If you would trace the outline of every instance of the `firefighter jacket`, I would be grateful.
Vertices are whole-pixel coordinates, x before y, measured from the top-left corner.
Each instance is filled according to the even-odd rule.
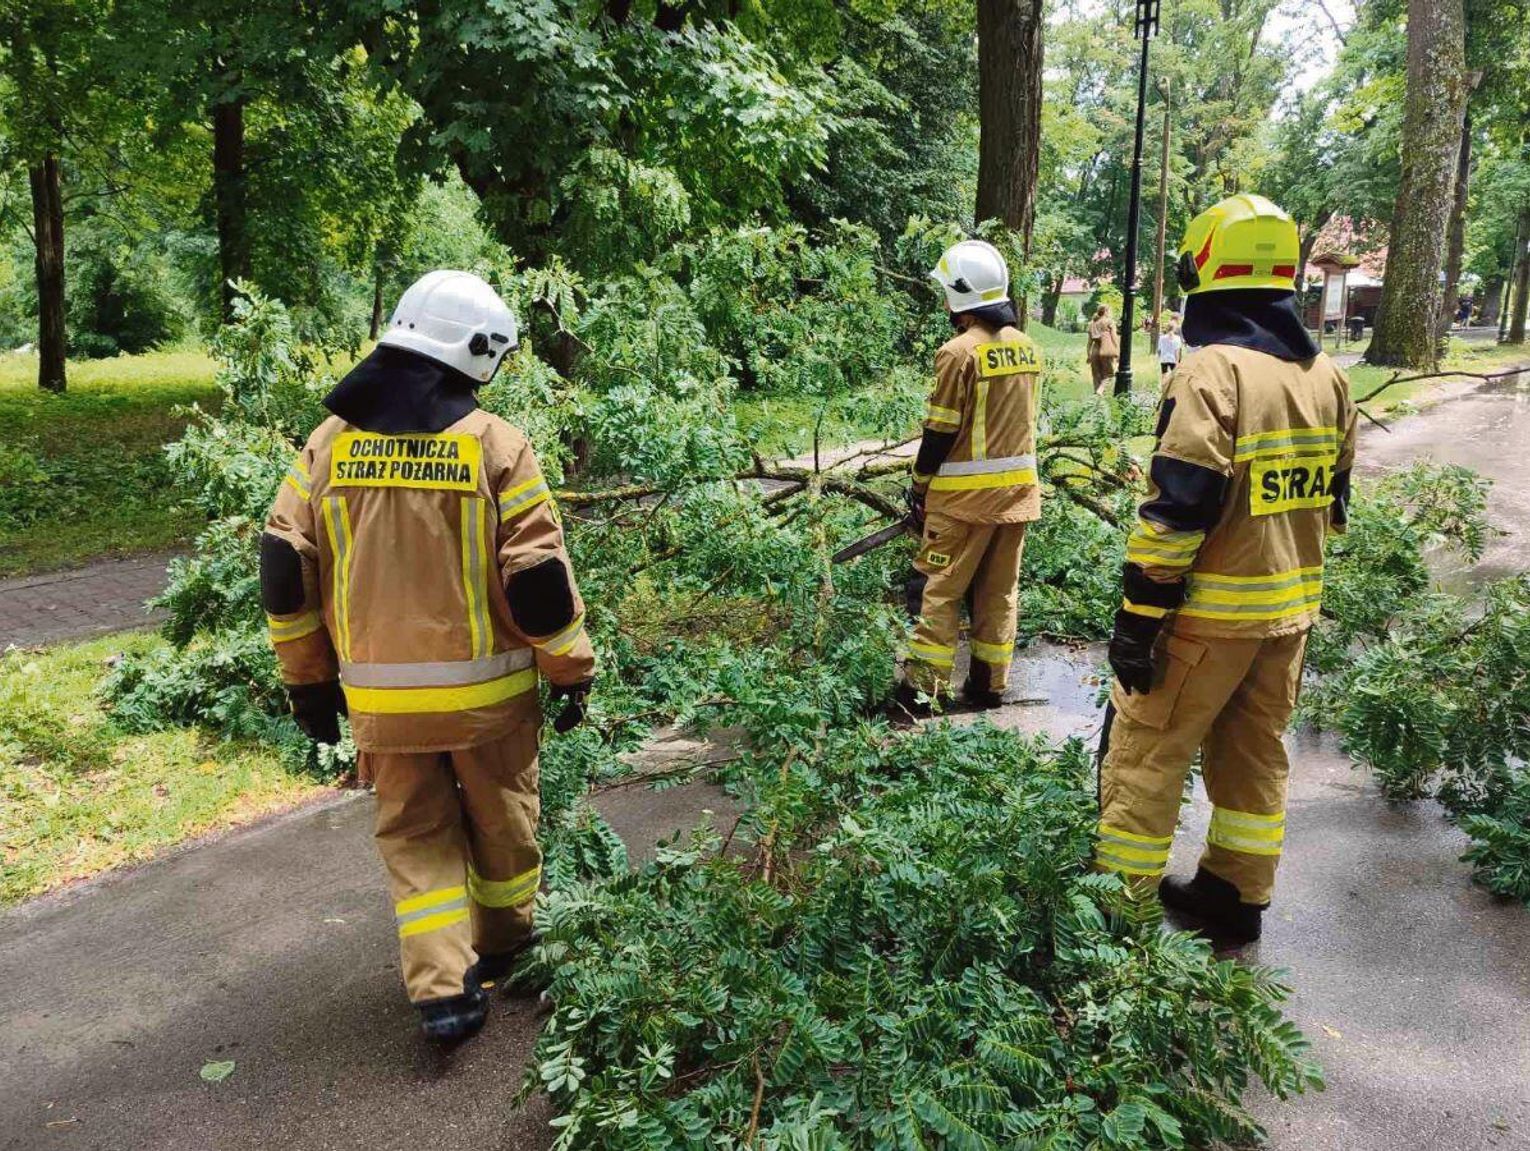
[[[926,510],[969,523],[1021,523],[1040,518],[1040,502],[1035,441],[1041,357],[1032,340],[1010,324],[995,330],[976,322],[940,348],[936,355],[936,384],[928,402],[922,442],[914,467],[914,489],[926,492]]]
[[[1158,440],[1151,463],[1149,494],[1128,541],[1127,562],[1140,565],[1149,578],[1163,583],[1189,577],[1174,623],[1175,634],[1212,637],[1271,637],[1304,631],[1317,620],[1321,600],[1326,533],[1344,530],[1357,421],[1347,379],[1324,354],[1294,362],[1242,347],[1216,344],[1189,353],[1169,381],[1159,411]],[[1129,596],[1122,609],[1142,615],[1163,617],[1165,608],[1133,603]]]
[[[475,408],[437,432],[392,434],[364,431],[335,415],[320,425],[289,467],[262,537],[262,594],[283,678],[288,685],[341,681],[358,749],[370,752],[446,751],[475,747],[541,719],[536,688],[539,671],[557,685],[569,685],[592,678],[595,661],[559,521],[533,451],[524,433]]]

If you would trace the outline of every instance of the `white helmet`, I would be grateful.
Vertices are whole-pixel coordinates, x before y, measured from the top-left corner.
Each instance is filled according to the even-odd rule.
[[[518,346],[518,328],[513,314],[490,285],[476,275],[451,269],[429,272],[408,288],[400,299],[379,344],[403,348],[437,361],[481,383],[490,380],[506,353]]]
[[[951,311],[959,313],[1004,302],[1008,299],[1009,275],[1004,258],[992,244],[978,240],[964,240],[948,248],[929,276],[943,286]]]

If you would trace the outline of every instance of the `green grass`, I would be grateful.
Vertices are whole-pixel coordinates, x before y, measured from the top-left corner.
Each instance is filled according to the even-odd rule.
[[[179,508],[162,457],[163,446],[180,435],[185,423],[176,408],[196,401],[206,407],[217,402],[213,361],[200,352],[160,352],[140,356],[74,363],[69,366],[69,391],[58,397],[35,387],[36,357],[9,355],[0,358],[0,575],[46,570],[103,556],[159,549],[187,542],[200,524],[197,514]]]
[[[104,870],[147,858],[190,837],[246,821],[322,792],[322,785],[284,770],[275,752],[254,746],[212,742],[195,730],[181,729],[145,735],[125,735],[112,724],[93,694],[111,659],[124,653],[144,651],[164,641],[151,634],[128,634],[50,649],[44,653],[15,651],[0,657],[0,905],[11,904]]]
[[[906,405],[906,419],[895,427],[887,425],[887,382],[881,380],[857,393],[836,398],[824,409],[824,401],[815,397],[741,394],[733,407],[740,427],[766,458],[779,458],[810,454],[816,425],[821,448],[831,448],[862,440],[901,439],[918,434],[925,393],[921,390],[913,402]],[[1093,393],[1085,356],[1086,334],[1061,332],[1033,321],[1027,330],[1043,352],[1046,361],[1042,386],[1047,395],[1079,400]],[[1156,393],[1160,385],[1157,362],[1145,334],[1139,334],[1134,353],[1134,390]],[[919,382],[919,389],[926,389],[934,380],[930,375]]]
[[[1517,364],[1530,363],[1530,346],[1520,346],[1469,344],[1457,339],[1452,339],[1441,369],[1491,374]],[[1413,410],[1419,400],[1426,397],[1448,381],[1435,379],[1403,383],[1387,389],[1364,406],[1371,414],[1383,419]],[[1376,389],[1395,374],[1395,369],[1356,364],[1344,370],[1350,379],[1352,394],[1357,398],[1364,396]],[[1404,376],[1417,373],[1402,372]]]

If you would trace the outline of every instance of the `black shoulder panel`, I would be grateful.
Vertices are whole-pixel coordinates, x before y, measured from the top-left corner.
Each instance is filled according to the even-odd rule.
[[[1155,455],[1150,468],[1151,477],[1159,491],[1157,498],[1144,503],[1139,511],[1141,516],[1180,531],[1208,531],[1219,522],[1228,482],[1227,477],[1212,469],[1164,455]]]
[[[287,540],[269,533],[262,533],[260,540],[259,572],[263,608],[273,615],[289,614],[301,610],[305,603],[301,558],[296,550]]]
[[[511,613],[516,626],[528,637],[538,638],[553,635],[573,622],[575,610],[572,586],[567,567],[559,556],[549,557],[510,576],[506,588]]]

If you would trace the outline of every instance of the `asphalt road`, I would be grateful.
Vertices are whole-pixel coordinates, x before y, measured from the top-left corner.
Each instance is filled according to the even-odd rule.
[[[538,1025],[534,1005],[502,1001],[481,1038],[445,1057],[419,1041],[399,984],[386,892],[369,839],[370,800],[348,795],[0,915],[0,1148],[225,1149],[517,1149],[549,1146],[548,1112],[538,1097],[515,1101]],[[1395,809],[1327,743],[1295,739],[1287,851],[1265,938],[1248,959],[1287,968],[1296,991],[1291,1013],[1313,1041],[1330,1083],[1327,1091],[1285,1103],[1254,1097],[1275,1147],[1292,1151],[1475,1151],[1481,1147],[1530,1148],[1530,914],[1475,889],[1458,857],[1465,843],[1430,804]],[[1399,423],[1393,439],[1370,431],[1361,452],[1371,466],[1399,465],[1420,452],[1463,453],[1499,481],[1491,502],[1504,564],[1520,565],[1530,525],[1530,493],[1523,468],[1526,394],[1505,387]],[[1089,738],[1099,725],[1092,682],[1098,651],[1022,654],[1014,684],[1046,703],[1008,708],[997,718],[1014,727]],[[716,789],[695,786],[663,792],[619,790],[601,804],[638,855],[712,811],[725,820],[731,805]],[[1207,810],[1198,798],[1176,843],[1175,870],[1191,869]],[[205,1061],[234,1060],[234,1073],[217,1085],[198,1078]]]

